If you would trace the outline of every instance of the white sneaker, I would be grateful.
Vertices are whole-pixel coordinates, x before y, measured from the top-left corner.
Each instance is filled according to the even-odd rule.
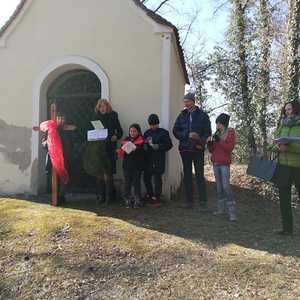
[[[233,222],[237,221],[237,218],[235,214],[230,214],[229,219],[232,223]]]

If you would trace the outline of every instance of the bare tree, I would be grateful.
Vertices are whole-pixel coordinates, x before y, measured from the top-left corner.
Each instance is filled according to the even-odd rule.
[[[251,98],[249,92],[248,75],[247,58],[246,43],[247,45],[246,36],[246,12],[248,1],[243,2],[242,0],[233,0],[234,18],[235,23],[236,27],[236,39],[235,37],[238,58],[239,74],[239,80],[241,91],[241,98],[243,111],[245,119],[244,121],[245,125],[244,127],[247,131],[248,146],[251,152],[254,153],[256,152],[256,144],[254,134],[254,130],[252,125],[253,119],[251,112]]]
[[[287,45],[287,79],[288,83],[287,98],[288,101],[295,100],[299,100],[299,63],[298,59],[299,55],[299,33],[300,11],[300,0],[288,0],[288,22]]]
[[[162,1],[161,1],[153,11],[156,12],[157,12],[165,5],[169,2],[171,1],[169,0],[164,0]],[[145,4],[150,1],[148,0],[141,0],[139,1],[143,4]]]
[[[266,152],[267,148],[267,106],[269,102],[270,94],[270,52],[272,39],[271,26],[271,13],[268,0],[259,0],[259,6],[258,29],[258,39],[260,51],[260,55],[258,73],[257,103],[258,109],[258,122],[260,133],[260,138],[262,147],[264,152]]]

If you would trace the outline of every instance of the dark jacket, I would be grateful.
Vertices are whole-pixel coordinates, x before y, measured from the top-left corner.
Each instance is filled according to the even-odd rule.
[[[149,129],[144,134],[144,138],[146,142],[150,137],[153,144],[158,144],[159,147],[158,150],[154,150],[148,143],[146,150],[146,171],[152,173],[158,174],[162,174],[165,172],[166,152],[172,148],[172,142],[168,131],[162,128],[159,128],[155,130]]]
[[[137,138],[133,140],[132,138],[128,137],[121,143],[124,144],[129,141],[130,141],[136,145],[136,150],[132,152],[129,154],[121,150],[122,152],[121,156],[123,156],[123,169],[127,171],[134,171],[138,170],[139,171],[143,171],[145,168],[145,158],[144,141],[142,136],[138,136]]]
[[[203,110],[198,107],[197,106],[191,114],[186,108],[179,114],[177,118],[173,129],[173,133],[175,137],[179,140],[179,151],[191,151],[195,152],[200,151],[204,151],[196,149],[196,143],[189,139],[189,133],[194,132],[198,133],[198,134],[203,141],[206,141],[209,136],[211,136],[211,126],[209,118],[207,114]]]
[[[101,112],[96,112],[93,117],[91,121],[100,120],[105,128],[108,129],[108,137],[106,141],[107,149],[108,153],[114,153],[114,155],[117,148],[117,142],[111,142],[111,136],[116,135],[118,139],[121,139],[123,132],[119,121],[117,112],[113,111],[112,112],[104,114],[99,113]]]

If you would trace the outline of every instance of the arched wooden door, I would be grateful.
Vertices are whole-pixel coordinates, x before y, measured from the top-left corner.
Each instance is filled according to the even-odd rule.
[[[101,83],[95,74],[86,70],[72,70],[63,74],[55,80],[48,90],[47,96],[48,118],[50,118],[50,108],[52,103],[56,103],[57,107],[57,111],[64,114],[67,123],[76,125],[77,129],[73,132],[67,132],[63,137],[68,140],[70,148],[67,154],[68,155],[71,181],[70,187],[73,192],[84,192],[92,190],[95,184],[94,178],[92,178],[85,173],[82,166],[82,160],[86,143],[87,130],[91,128],[90,120],[91,120],[97,100],[101,97]]]

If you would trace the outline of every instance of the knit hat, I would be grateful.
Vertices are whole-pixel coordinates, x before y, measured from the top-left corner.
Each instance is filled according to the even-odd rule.
[[[195,94],[191,92],[188,93],[184,96],[184,100],[193,100],[191,101],[195,102]]]
[[[158,115],[154,114],[150,114],[152,115],[149,115],[148,120],[148,124],[151,125],[156,125],[160,123]]]
[[[141,136],[142,135],[142,131],[140,125],[136,123],[135,123],[131,125],[130,124],[129,131],[131,127],[132,128],[135,128],[138,132]]]
[[[226,127],[228,127],[230,118],[231,117],[227,114],[223,113],[219,115],[216,120],[216,124],[217,123],[223,124]]]

